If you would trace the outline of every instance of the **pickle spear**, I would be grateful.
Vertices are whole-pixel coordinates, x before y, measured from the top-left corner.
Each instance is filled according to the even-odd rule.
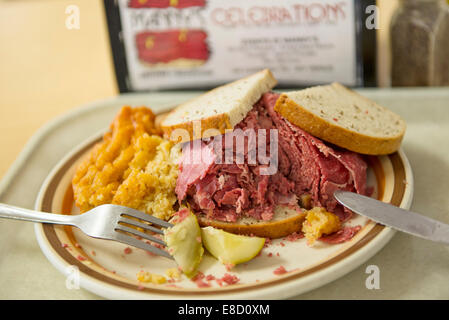
[[[186,208],[183,208],[178,211],[170,221],[174,226],[164,230],[164,239],[167,245],[168,251],[171,254],[181,270],[189,278],[193,277],[196,273],[204,252],[201,239],[201,231],[196,216]]]

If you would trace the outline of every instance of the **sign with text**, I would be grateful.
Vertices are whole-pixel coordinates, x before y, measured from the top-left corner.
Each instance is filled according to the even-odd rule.
[[[367,40],[363,41],[362,32],[366,16],[363,9],[362,1],[346,0],[287,0],[280,2],[269,0],[245,1],[223,0],[117,0],[113,6],[112,1],[105,1],[112,47],[120,91],[136,91],[170,89],[205,89],[238,79],[266,68],[270,69],[278,80],[280,86],[298,87],[337,81],[348,86],[373,85],[373,74],[367,76],[365,68],[367,61],[362,49]]]

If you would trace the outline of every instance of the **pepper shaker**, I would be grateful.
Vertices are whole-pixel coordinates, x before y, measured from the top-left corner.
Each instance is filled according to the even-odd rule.
[[[391,78],[392,86],[449,86],[449,7],[446,0],[401,0],[399,6],[392,19],[390,28],[392,65],[391,72]]]

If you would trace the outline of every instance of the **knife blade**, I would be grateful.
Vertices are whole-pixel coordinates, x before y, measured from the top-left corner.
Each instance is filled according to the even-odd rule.
[[[356,213],[369,218],[374,221],[400,231],[429,240],[449,244],[449,225],[414,212],[400,208],[378,200],[352,192],[338,190],[334,192],[334,197],[339,203]]]

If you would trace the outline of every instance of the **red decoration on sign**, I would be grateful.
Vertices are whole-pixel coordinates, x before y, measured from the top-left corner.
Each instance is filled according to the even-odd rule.
[[[184,8],[197,6],[204,7],[206,0],[130,0],[128,4],[129,8],[165,8],[172,7],[181,9]]]
[[[184,30],[154,31],[149,31],[140,33],[136,35],[136,44],[140,60],[150,64],[161,63],[167,63],[179,59],[184,59],[201,60],[206,61],[209,57],[209,50],[206,42],[207,34],[201,30]]]

